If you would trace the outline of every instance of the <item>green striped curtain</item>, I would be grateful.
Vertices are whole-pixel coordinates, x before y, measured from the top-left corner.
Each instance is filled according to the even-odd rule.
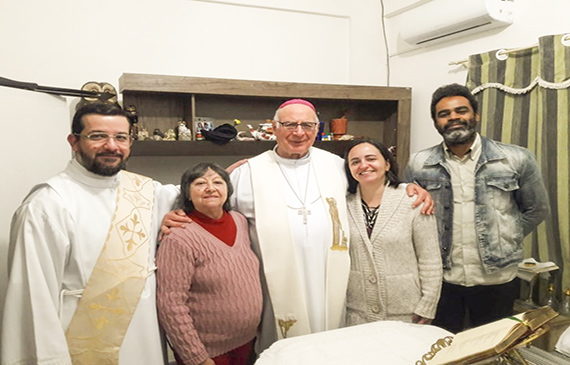
[[[533,257],[540,261],[554,261],[560,268],[560,275],[556,276],[557,289],[570,289],[570,185],[569,181],[570,141],[569,134],[570,110],[570,34],[540,37],[538,46],[507,54],[496,50],[481,54],[469,56],[467,87],[472,90],[479,102],[481,119],[481,134],[496,140],[526,147],[536,154],[549,193],[552,215],[525,239],[525,257]]]

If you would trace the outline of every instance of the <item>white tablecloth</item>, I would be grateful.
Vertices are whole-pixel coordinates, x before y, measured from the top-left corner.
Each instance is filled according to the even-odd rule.
[[[451,333],[438,327],[427,325],[421,325],[392,321],[381,321],[372,323],[281,340],[275,343],[268,349],[262,353],[255,365],[318,365],[322,364],[333,365],[357,364],[362,365],[372,364],[403,365],[413,364],[429,351],[432,344],[440,338],[451,335]]]
[[[555,347],[556,351],[557,351],[567,356],[570,356],[570,328],[569,326],[562,334],[557,342],[556,346]]]

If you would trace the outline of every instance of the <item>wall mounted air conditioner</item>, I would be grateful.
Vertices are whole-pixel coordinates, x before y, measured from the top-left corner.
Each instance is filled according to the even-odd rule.
[[[503,27],[512,24],[515,8],[515,0],[433,0],[426,2],[419,2],[420,5],[397,15],[397,20],[400,37],[409,44],[417,46],[429,45],[474,33],[483,31],[498,27]]]

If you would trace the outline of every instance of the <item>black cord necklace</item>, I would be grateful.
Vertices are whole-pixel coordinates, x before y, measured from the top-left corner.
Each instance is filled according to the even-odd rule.
[[[370,208],[363,200],[361,200],[361,204],[363,209],[365,220],[367,231],[370,238],[370,236],[376,221],[378,214],[379,206]]]

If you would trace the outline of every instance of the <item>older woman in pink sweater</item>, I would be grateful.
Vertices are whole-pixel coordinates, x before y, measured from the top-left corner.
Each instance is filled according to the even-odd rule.
[[[215,364],[242,365],[251,363],[252,347],[261,315],[262,301],[258,259],[251,250],[246,219],[240,214],[229,210],[228,198],[233,190],[227,173],[217,165],[202,163],[187,171],[182,177],[178,204],[194,222],[179,228],[172,228],[172,232],[165,238],[158,250],[156,262],[157,266],[157,303],[160,321],[174,350],[178,364],[195,365],[211,365]]]

